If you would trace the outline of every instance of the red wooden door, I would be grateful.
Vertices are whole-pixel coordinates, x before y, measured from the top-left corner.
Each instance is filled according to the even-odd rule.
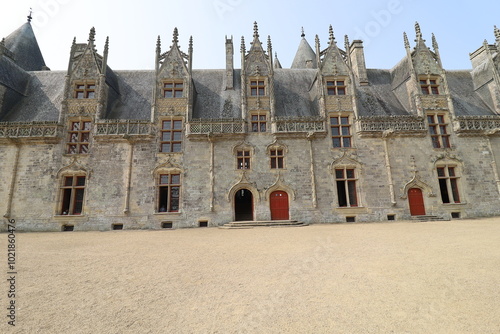
[[[288,194],[283,191],[276,191],[271,193],[270,197],[271,219],[274,220],[289,220],[289,209]]]
[[[425,208],[422,190],[418,188],[412,188],[408,190],[408,197],[410,209],[410,212],[412,216],[419,215],[425,215]]]

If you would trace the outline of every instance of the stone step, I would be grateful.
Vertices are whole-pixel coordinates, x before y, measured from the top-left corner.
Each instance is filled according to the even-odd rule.
[[[220,228],[243,228],[264,227],[292,227],[305,226],[309,225],[295,220],[275,220],[273,221],[238,221],[230,222],[225,224]]]

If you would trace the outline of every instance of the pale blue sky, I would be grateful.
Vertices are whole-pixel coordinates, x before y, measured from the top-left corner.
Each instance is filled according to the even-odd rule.
[[[157,35],[161,35],[163,52],[170,46],[174,27],[179,29],[181,49],[186,52],[190,35],[194,40],[194,69],[225,68],[224,37],[234,35],[235,67],[239,68],[241,36],[245,37],[247,51],[252,40],[254,20],[258,22],[261,41],[265,42],[270,34],[273,46],[283,67],[290,67],[300,40],[301,27],[305,28],[306,38],[314,49],[315,34],[319,35],[322,50],[327,46],[329,24],[333,26],[338,46],[344,49],[344,34],[348,35],[350,40],[364,39],[367,68],[392,68],[405,54],[402,32],[406,31],[412,44],[415,37],[414,22],[419,21],[426,44],[431,47],[431,33],[435,34],[438,41],[443,64],[446,69],[470,69],[469,53],[480,47],[485,39],[492,45],[495,41],[493,31],[494,25],[500,26],[500,1],[477,1],[380,0],[343,1],[333,0],[284,1],[256,0],[188,0],[178,1],[162,0],[123,1],[85,0],[15,0],[3,4],[0,13],[0,37],[4,37],[24,23],[30,7],[34,9],[32,24],[47,65],[53,70],[66,69],[72,39],[76,36],[78,42],[87,42],[90,27],[95,26],[97,48],[101,54],[106,36],[110,36],[110,53],[108,63],[112,69],[153,69]]]

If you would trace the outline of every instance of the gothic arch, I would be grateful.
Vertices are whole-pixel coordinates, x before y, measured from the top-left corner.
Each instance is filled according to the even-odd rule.
[[[266,147],[266,154],[269,155],[271,150],[276,149],[281,149],[285,152],[283,153],[288,153],[288,146],[275,139],[273,142]]]
[[[405,185],[402,190],[402,194],[401,199],[407,199],[408,194],[408,190],[411,188],[417,188],[421,189],[424,193],[427,193],[429,197],[433,197],[437,196],[434,193],[433,188],[426,183],[422,181],[418,172],[415,172],[415,174],[411,180],[405,184]]]
[[[283,177],[280,172],[277,176],[276,180],[265,192],[265,201],[269,201],[271,193],[272,193],[279,190],[284,191],[288,194],[291,200],[295,200],[295,191],[289,186],[284,182]]]
[[[346,156],[346,151],[344,151],[343,155],[339,158],[335,159],[330,165],[329,170],[330,168],[330,173],[334,174],[335,172],[335,168],[338,167],[350,168],[354,168],[360,171],[362,170],[362,164],[356,160],[351,157]]]
[[[56,174],[57,178],[59,178],[63,175],[72,174],[84,174],[88,177],[90,177],[91,171],[92,170],[90,170],[79,163],[76,157],[74,157],[72,162],[68,165],[64,167],[60,168]]]
[[[260,195],[258,190],[253,182],[249,182],[246,176],[246,172],[243,172],[240,180],[233,185],[228,192],[227,197],[228,202],[232,201],[237,191],[242,189],[246,189],[250,191],[252,193],[253,197],[256,201],[256,202],[260,202]]]

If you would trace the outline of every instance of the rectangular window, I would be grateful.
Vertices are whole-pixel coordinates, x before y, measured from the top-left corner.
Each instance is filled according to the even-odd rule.
[[[159,193],[158,212],[179,212],[180,194],[180,174],[161,174],[159,178]]]
[[[331,80],[333,81],[328,81],[326,82],[327,90],[327,94],[330,95],[346,95],[346,90],[345,81],[343,80]]]
[[[183,130],[182,120],[163,120],[162,123],[162,127],[160,135],[160,152],[172,153],[173,152],[181,152],[182,146],[182,128]]]
[[[170,81],[166,82],[163,82],[163,96],[166,98],[182,98],[183,96],[183,82],[179,81]]]
[[[264,96],[265,94],[265,84],[263,80],[251,80],[250,82],[250,86],[251,96]]]
[[[441,194],[442,202],[445,203],[460,203],[460,199],[458,185],[458,178],[456,174],[455,167],[449,166],[445,166],[439,167],[437,169],[438,180]]]
[[[349,121],[349,116],[335,116],[330,118],[330,122],[332,142],[334,148],[351,147],[351,142],[352,138],[351,133],[351,125]]]
[[[67,154],[87,154],[89,151],[89,146],[91,126],[91,121],[76,121],[71,123],[70,130],[68,133]]]
[[[358,205],[356,185],[355,170],[346,168],[347,169],[341,168],[343,169],[335,169],[335,173],[337,189],[338,201],[339,207],[357,207]]]
[[[237,169],[250,169],[250,151],[248,150],[239,150],[241,151],[237,151]]]
[[[284,153],[283,149],[272,149],[271,151],[270,149],[271,169],[283,169],[284,167]]]
[[[447,124],[445,120],[445,116],[436,114],[428,114],[427,117],[429,132],[431,136],[432,143],[434,148],[451,148],[449,136],[447,132]]]
[[[78,99],[94,99],[95,97],[95,89],[96,87],[94,82],[87,82],[85,83],[76,83],[75,86],[74,93],[74,97]]]
[[[83,208],[83,204],[85,187],[85,183],[86,177],[81,175],[77,176],[68,176],[64,177],[63,182],[61,189],[62,204],[60,212],[61,215],[81,215]]]
[[[427,95],[439,95],[439,86],[436,79],[420,79],[420,85],[422,94]]]
[[[264,114],[255,114],[251,116],[251,122],[252,132],[266,132],[267,126],[266,115]]]

